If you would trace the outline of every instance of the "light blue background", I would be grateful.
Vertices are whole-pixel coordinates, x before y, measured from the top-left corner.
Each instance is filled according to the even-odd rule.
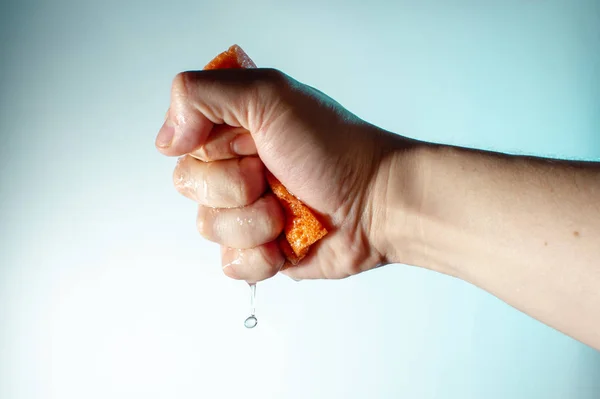
[[[342,281],[296,283],[282,276],[258,285],[259,328],[249,332],[241,325],[248,309],[247,288],[222,276],[217,246],[201,241],[195,230],[195,206],[175,192],[170,182],[174,160],[159,156],[152,144],[168,105],[171,79],[178,71],[201,68],[211,57],[235,42],[243,46],[259,65],[277,67],[331,95],[360,116],[387,129],[421,139],[503,151],[589,159],[600,158],[600,1],[312,1],[91,1],[57,0],[0,3],[0,398],[367,398],[600,398],[600,353],[548,328],[464,282],[415,268],[391,266]]]

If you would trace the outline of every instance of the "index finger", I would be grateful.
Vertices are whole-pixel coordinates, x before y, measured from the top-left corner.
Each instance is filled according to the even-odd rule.
[[[156,146],[161,153],[168,156],[180,156],[192,152],[205,143],[212,129],[215,124],[224,124],[234,127],[243,127],[252,133],[258,132],[268,122],[264,119],[273,117],[273,110],[278,103],[275,94],[287,80],[283,74],[277,71],[268,69],[223,69],[180,73],[174,79],[171,92],[171,102],[167,119],[161,128],[156,140]]]

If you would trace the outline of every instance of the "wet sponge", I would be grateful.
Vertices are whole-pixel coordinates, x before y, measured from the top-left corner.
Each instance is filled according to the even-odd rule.
[[[267,182],[284,209],[285,219],[284,232],[277,240],[279,246],[287,260],[294,265],[298,264],[307,254],[311,246],[327,234],[327,230],[310,209],[288,191],[271,173],[267,173]],[[233,45],[226,51],[215,57],[204,69],[227,69],[256,68],[256,64],[249,57],[238,45]]]
[[[312,211],[297,198],[287,191],[281,182],[268,172],[267,175],[267,180],[272,191],[276,195],[283,207],[285,216],[284,235],[279,240],[279,245],[287,259],[293,264],[297,264],[300,260],[306,256],[311,245],[315,243],[326,235],[327,231],[320,221],[316,218]]]
[[[204,67],[205,70],[220,69],[233,69],[252,68],[256,68],[256,65],[244,51],[242,48],[237,45],[232,45],[228,50],[218,55]]]

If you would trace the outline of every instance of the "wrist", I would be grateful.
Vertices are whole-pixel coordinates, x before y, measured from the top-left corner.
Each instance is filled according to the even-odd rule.
[[[432,185],[436,173],[435,169],[444,163],[440,159],[443,147],[437,145],[411,140],[395,135],[390,140],[394,141],[391,151],[383,157],[372,192],[374,196],[374,240],[377,250],[381,253],[385,263],[399,263],[427,268],[451,275],[458,275],[452,264],[445,261],[444,254],[437,249],[436,240],[444,226],[429,205],[438,202],[445,194]],[[440,197],[435,200],[433,196]]]

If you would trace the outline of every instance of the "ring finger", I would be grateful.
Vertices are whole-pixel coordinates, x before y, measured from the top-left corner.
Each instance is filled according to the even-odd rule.
[[[283,229],[284,223],[284,215],[280,204],[273,194],[267,194],[250,205],[238,208],[222,209],[203,206],[199,206],[197,221],[198,230],[204,238],[228,247],[243,249],[253,248],[276,239]]]

